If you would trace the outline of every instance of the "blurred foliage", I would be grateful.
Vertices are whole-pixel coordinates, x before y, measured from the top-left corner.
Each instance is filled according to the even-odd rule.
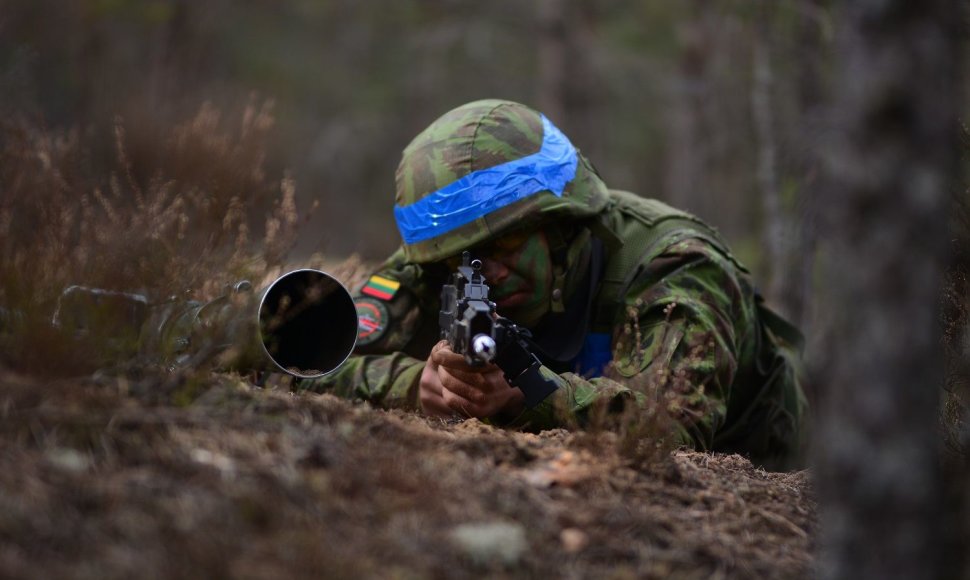
[[[479,98],[503,97],[542,107],[540,95],[551,94],[563,116],[554,120],[593,161],[611,186],[673,201],[718,223],[732,241],[756,237],[759,218],[749,101],[753,20],[761,3],[736,0],[715,4],[653,0],[549,0],[560,14],[556,30],[542,29],[537,15],[539,3],[504,0],[486,3],[457,0],[416,1],[292,0],[287,1],[91,0],[67,3],[54,0],[0,0],[0,114],[26,110],[56,126],[80,127],[101,140],[90,162],[103,164],[111,158],[112,135],[102,130],[117,115],[140,127],[171,127],[207,101],[227,110],[243,106],[254,94],[274,100],[279,130],[272,136],[265,161],[272,174],[289,166],[303,198],[319,199],[322,208],[305,232],[300,251],[345,255],[355,251],[370,259],[384,256],[398,244],[391,210],[394,171],[403,145],[435,118],[456,105]],[[826,58],[799,40],[802,28],[828,29],[828,13],[816,0],[786,0],[770,11],[777,29],[774,59],[778,72],[779,130],[788,152],[804,147],[797,91],[801,60]],[[547,91],[538,56],[542,43],[556,43],[564,56],[561,84]],[[677,124],[685,114],[696,120],[688,128]]]

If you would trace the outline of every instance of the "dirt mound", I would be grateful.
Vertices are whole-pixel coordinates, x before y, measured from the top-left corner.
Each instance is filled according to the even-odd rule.
[[[620,455],[613,434],[551,431],[537,435],[503,431],[474,420],[450,423],[401,412],[376,410],[324,395],[295,395],[283,390],[259,389],[232,375],[184,376],[157,373],[129,379],[109,378],[45,382],[7,374],[0,377],[0,570],[3,577],[481,577],[612,577],[616,578],[805,577],[812,575],[816,509],[806,473],[765,473],[739,457],[679,451],[656,463],[637,465]]]

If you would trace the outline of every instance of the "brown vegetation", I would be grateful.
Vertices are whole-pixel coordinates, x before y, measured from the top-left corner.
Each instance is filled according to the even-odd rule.
[[[296,236],[295,186],[291,179],[267,177],[263,165],[265,136],[273,122],[268,105],[250,104],[238,117],[227,122],[218,111],[204,104],[194,117],[168,131],[159,142],[155,131],[141,127],[129,130],[121,119],[116,120],[113,158],[99,161],[78,130],[62,133],[46,130],[17,117],[0,128],[0,178],[5,192],[0,198],[0,304],[6,313],[0,320],[5,330],[1,360],[14,367],[35,372],[75,372],[105,363],[95,344],[79,355],[72,337],[61,337],[49,324],[59,294],[71,284],[143,294],[153,306],[174,299],[203,298],[221,294],[228,283],[279,267]],[[262,244],[254,246],[253,229],[263,229]],[[94,337],[102,346],[108,337]]]

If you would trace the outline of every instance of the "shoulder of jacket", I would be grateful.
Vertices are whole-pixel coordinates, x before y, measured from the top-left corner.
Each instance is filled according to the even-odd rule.
[[[627,191],[610,190],[611,203],[607,210],[609,227],[621,242],[620,246],[610,251],[606,261],[600,291],[597,298],[598,305],[597,322],[601,329],[621,315],[627,292],[637,277],[647,269],[649,263],[667,248],[681,241],[692,239],[700,240],[733,263],[738,270],[746,271],[732,255],[727,245],[716,230],[697,217],[658,200],[642,197]]]
[[[618,275],[617,269],[623,271],[649,260],[665,247],[677,241],[689,238],[698,238],[706,241],[724,253],[728,253],[727,246],[715,229],[696,216],[655,199],[645,198],[626,191],[610,190],[612,202],[608,210],[609,227],[623,245],[612,252],[608,261],[613,267],[607,266],[608,274]]]
[[[616,215],[621,216],[638,221],[646,225],[651,226],[668,219],[682,219],[686,221],[695,223],[705,228],[710,229],[708,225],[699,218],[685,211],[673,207],[657,199],[643,197],[628,191],[620,190],[610,190],[611,203],[608,209]]]

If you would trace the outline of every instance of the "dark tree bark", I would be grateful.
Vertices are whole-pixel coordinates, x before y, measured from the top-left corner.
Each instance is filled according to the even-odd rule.
[[[818,474],[822,506],[822,577],[847,579],[938,578],[943,574],[941,489],[936,430],[937,404],[942,378],[938,308],[945,259],[948,192],[957,179],[957,79],[959,3],[946,0],[861,0],[846,2],[833,107],[833,136],[828,158],[832,181],[822,201],[825,219],[827,308],[834,309],[836,324],[828,343],[819,435],[820,450]]]

